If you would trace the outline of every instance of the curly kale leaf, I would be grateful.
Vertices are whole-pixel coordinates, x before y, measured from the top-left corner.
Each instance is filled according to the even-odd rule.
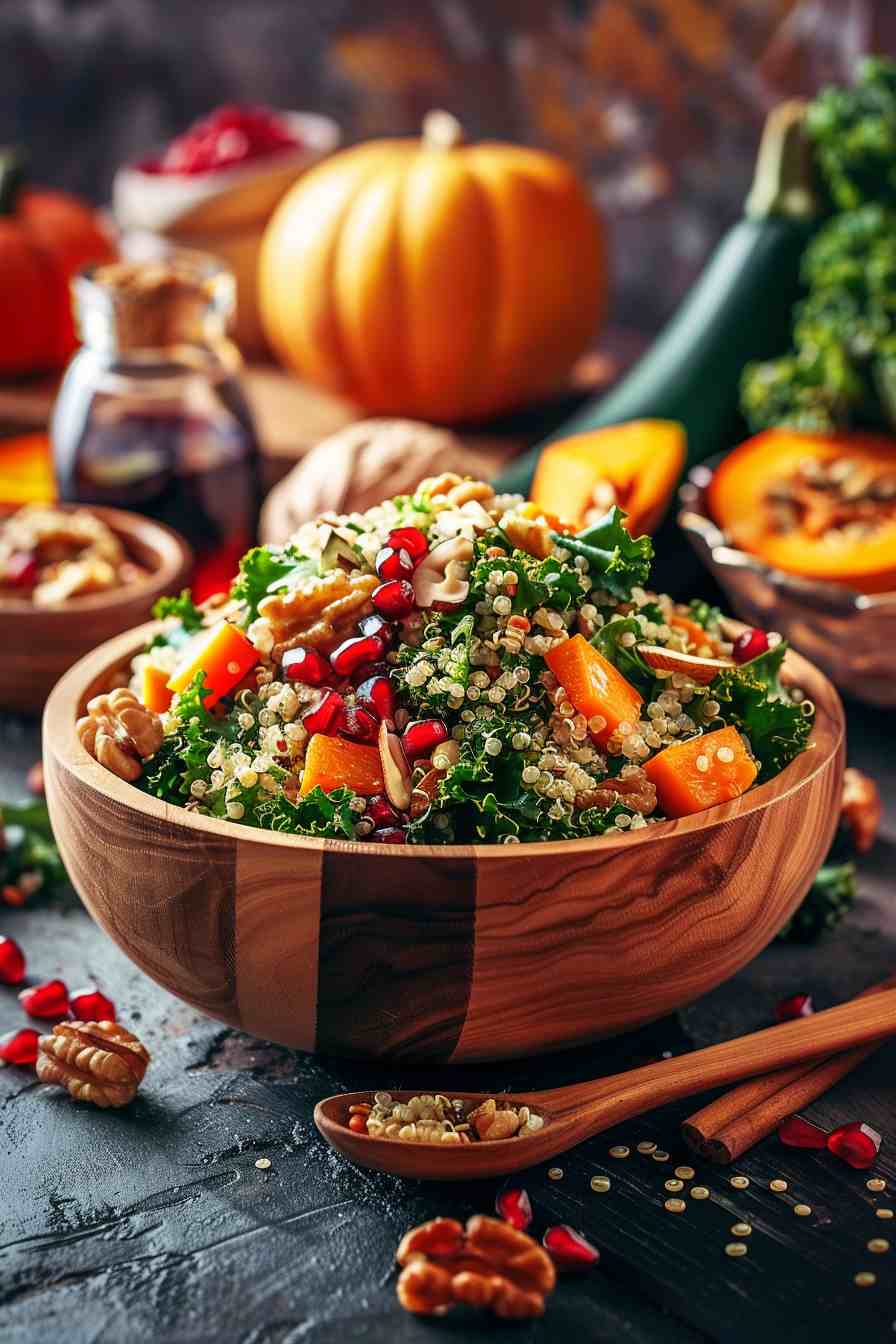
[[[760,768],[758,778],[760,782],[775,776],[805,749],[811,730],[811,717],[804,712],[801,705],[793,702],[781,685],[779,676],[787,646],[785,641],[744,665],[721,672],[710,685],[709,694],[720,703],[720,718],[736,725],[746,736]]]
[[[646,699],[650,699],[656,684],[655,674],[638,651],[637,642],[644,642],[644,637],[638,621],[633,616],[616,616],[595,632],[589,641]],[[628,646],[621,643],[622,637],[628,634],[634,635],[636,643]]]
[[[256,547],[249,551],[241,561],[238,575],[230,591],[231,598],[246,605],[245,623],[249,624],[257,617],[259,604],[268,595],[288,588],[292,582],[319,572],[319,562],[304,555],[292,544],[280,548]]]
[[[824,183],[835,207],[840,210],[854,210],[866,201],[875,200],[896,204],[896,62],[879,58],[868,58],[859,65],[857,83],[851,88],[830,88],[823,91],[809,107],[806,120],[807,130],[815,145],[816,160]]]
[[[193,602],[189,589],[183,589],[179,596],[164,596],[158,599],[152,609],[152,615],[157,620],[169,620],[173,619],[176,623],[169,626],[163,631],[154,636],[147,646],[147,650],[166,645],[176,647],[186,643],[190,636],[200,629],[203,623],[203,613]]]
[[[251,818],[247,809],[246,820],[269,830],[337,839],[353,839],[356,816],[351,807],[354,794],[347,788],[342,787],[327,793],[317,786],[293,803],[282,793],[261,795],[253,808]]]
[[[803,902],[778,935],[779,940],[794,943],[807,943],[816,941],[823,933],[837,926],[852,907],[856,894],[855,867],[852,862],[836,863],[826,862],[819,870],[812,885]]]
[[[588,562],[588,572],[594,585],[604,589],[620,600],[628,600],[635,586],[642,586],[648,582],[653,554],[652,540],[647,536],[633,538],[624,527],[625,513],[614,505],[602,519],[573,537],[557,533],[552,534],[555,542],[575,555],[583,556]]]
[[[700,598],[691,600],[688,610],[688,617],[701,626],[711,634],[716,635],[719,631],[721,616],[721,609],[712,605],[705,600]]]
[[[501,530],[496,528],[487,532],[477,540],[474,562],[471,570],[469,604],[485,599],[486,585],[492,574],[502,574],[513,571],[517,579],[517,587],[512,599],[512,614],[530,614],[540,607],[566,612],[582,600],[582,588],[578,572],[575,568],[550,556],[542,559],[512,547],[512,543]],[[487,556],[486,550],[497,547],[505,548],[508,553],[497,556]]]
[[[205,687],[205,671],[199,671],[194,679],[177,699],[174,707],[180,726],[165,737],[159,750],[147,764],[138,786],[151,795],[167,801],[179,803],[190,796],[192,782],[200,780],[208,784],[212,772],[206,758],[221,739],[236,740],[237,729],[231,719],[216,719],[205,709],[204,702],[210,693]]]

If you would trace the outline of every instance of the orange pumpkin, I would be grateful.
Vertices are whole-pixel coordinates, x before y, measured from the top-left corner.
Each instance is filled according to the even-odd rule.
[[[62,367],[77,345],[69,293],[69,279],[81,268],[93,262],[111,260],[116,252],[93,209],[67,193],[25,186],[20,158],[9,150],[0,155],[0,306],[8,319],[0,329],[0,376]]]
[[[774,567],[802,577],[847,585],[864,593],[896,590],[896,512],[892,496],[882,500],[875,526],[856,533],[847,527],[824,527],[834,496],[830,490],[820,492],[823,509],[803,490],[801,516],[783,531],[776,523],[777,501],[813,462],[829,471],[833,463],[842,463],[868,476],[896,482],[896,439],[864,432],[811,436],[780,428],[759,434],[734,449],[715,470],[708,489],[707,500],[712,517],[734,545],[755,554]]]
[[[541,151],[497,143],[463,146],[458,123],[446,113],[430,113],[421,140],[376,140],[340,153],[311,170],[282,200],[266,231],[260,255],[259,292],[262,318],[271,346],[295,372],[374,411],[444,421],[468,420],[505,410],[551,390],[591,340],[605,304],[606,272],[603,233],[584,186],[565,162]]]

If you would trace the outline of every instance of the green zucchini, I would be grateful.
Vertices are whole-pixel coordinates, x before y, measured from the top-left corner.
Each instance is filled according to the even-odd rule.
[[[590,403],[550,435],[546,442],[642,417],[678,420],[687,431],[689,466],[727,447],[739,427],[739,390],[742,371],[748,362],[773,356],[789,347],[793,305],[799,296],[799,261],[816,223],[817,207],[812,185],[811,153],[803,128],[805,104],[795,100],[776,107],[765,124],[753,185],[742,217],[722,240],[699,280],[652,347],[618,385],[596,403]],[[528,493],[540,451],[540,444],[510,464],[494,484],[499,491]]]

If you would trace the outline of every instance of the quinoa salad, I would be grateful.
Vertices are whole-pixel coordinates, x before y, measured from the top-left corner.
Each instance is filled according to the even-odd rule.
[[[256,547],[245,556],[230,592],[197,608],[186,593],[159,604],[163,626],[131,666],[129,684],[91,701],[77,732],[95,759],[157,798],[203,814],[281,832],[392,844],[513,843],[577,838],[638,829],[726,802],[781,771],[807,745],[813,714],[812,702],[779,682],[786,644],[774,633],[736,628],[705,602],[678,603],[650,588],[651,540],[631,537],[616,506],[578,533],[518,496],[499,496],[486,483],[446,474],[366,511],[307,523],[282,547]]]

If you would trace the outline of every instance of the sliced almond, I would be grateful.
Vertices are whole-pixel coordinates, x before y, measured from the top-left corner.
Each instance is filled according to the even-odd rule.
[[[382,722],[379,730],[378,745],[381,761],[386,795],[393,807],[403,812],[408,811],[412,799],[411,773],[398,736],[389,730],[386,723]]]
[[[432,769],[427,772],[413,789],[411,797],[410,812],[412,819],[422,816],[435,799],[443,772],[436,769]]]
[[[646,663],[656,670],[664,670],[685,675],[698,684],[707,685],[722,671],[736,666],[731,660],[712,659],[676,651],[660,646],[646,645],[638,645],[638,651]]]

